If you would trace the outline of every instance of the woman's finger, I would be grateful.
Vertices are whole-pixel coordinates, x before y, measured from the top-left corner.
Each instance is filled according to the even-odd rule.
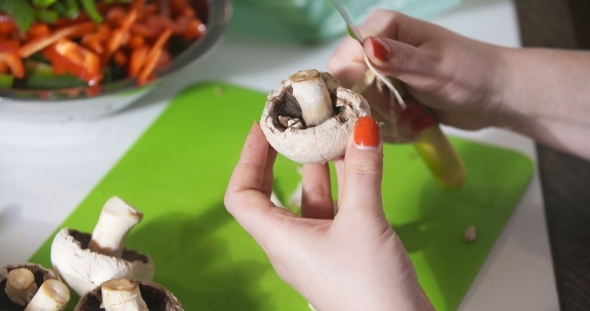
[[[341,157],[333,161],[334,163],[335,168],[337,177],[338,195],[337,202],[336,201],[335,213],[337,209],[338,202],[341,202],[342,198],[342,194],[344,187],[344,176],[345,178],[344,169],[344,156]]]
[[[274,179],[273,166],[277,156],[277,152],[272,146],[268,146],[268,150],[266,160],[264,171],[263,181],[261,187],[261,192],[270,198],[272,194],[272,190]]]
[[[268,184],[269,169],[272,169],[276,152],[269,151],[270,147],[257,122],[252,127],[244,146],[238,163],[233,172],[224,199],[226,208],[242,226],[247,231],[257,239],[264,235],[263,233],[265,226],[262,224],[271,216],[271,213],[281,213],[288,210],[276,207],[269,199]],[[262,190],[263,186],[267,188],[263,194]]]
[[[377,123],[373,118],[367,116],[358,119],[357,121],[352,139],[349,143],[345,157],[345,175],[342,200],[339,204],[339,215],[343,214],[358,215],[357,212],[382,215],[381,186],[383,167],[383,152],[380,132]]]
[[[329,219],[333,218],[334,214],[333,202],[331,192],[329,167],[327,163],[322,164],[306,164],[303,166],[302,187],[302,205],[301,207],[302,217],[306,218],[323,219]]]

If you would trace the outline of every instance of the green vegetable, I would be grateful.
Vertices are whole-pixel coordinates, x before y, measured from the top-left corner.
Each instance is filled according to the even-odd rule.
[[[349,36],[354,39],[357,40],[358,40],[358,39],[350,27],[347,24],[346,29],[346,30]]]
[[[80,0],[82,6],[90,18],[96,22],[97,23],[101,23],[102,21],[102,16],[98,10],[96,6],[95,0]]]
[[[52,10],[36,10],[35,13],[37,20],[47,23],[52,24],[56,22],[58,18],[59,17],[57,12]]]
[[[14,80],[14,78],[12,75],[0,74],[0,88],[11,88],[13,84]]]
[[[77,1],[78,0],[63,0],[62,2],[64,5],[66,9],[65,13],[63,15],[64,17],[69,18],[73,18],[77,16],[80,12],[80,7]]]
[[[0,12],[3,12],[10,16],[14,20],[18,27],[22,31],[27,31],[31,26],[35,20],[35,12],[29,3],[25,0],[0,0]]]
[[[34,89],[47,89],[66,88],[82,86],[86,86],[89,84],[68,73],[59,75],[49,75],[33,73],[27,75],[25,79],[25,84],[27,88]]]
[[[44,55],[39,52],[38,52],[36,53],[35,53],[28,58],[28,60],[32,60],[38,63],[51,65],[51,61],[48,60]]]
[[[87,83],[68,73],[59,75],[54,74],[50,65],[30,60],[25,60],[26,73],[24,81],[24,87],[32,89],[45,89],[66,88],[82,86],[87,86]]]
[[[65,16],[67,8],[66,7],[64,3],[60,2],[57,2],[51,6],[51,9],[55,11],[60,15],[58,16]]]
[[[57,0],[32,0],[32,4],[36,7],[43,8],[47,8],[57,2]]]

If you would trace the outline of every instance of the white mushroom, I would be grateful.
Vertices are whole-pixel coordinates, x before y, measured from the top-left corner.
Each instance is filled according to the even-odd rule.
[[[173,294],[161,285],[151,282],[147,282],[124,279],[113,279],[106,282],[81,297],[73,311],[142,311],[146,310],[155,311],[183,311],[181,305]]]
[[[44,282],[23,311],[63,311],[70,299],[70,293],[69,289],[62,281],[55,279],[49,279]]]
[[[28,304],[35,294],[38,288],[35,282],[35,277],[33,273],[29,269],[25,268],[17,268],[19,269],[14,269],[9,272],[6,279],[7,280],[6,284],[5,291],[9,299],[13,302],[19,305],[24,306]]]
[[[113,279],[102,284],[102,307],[107,311],[148,311],[148,308],[141,295],[138,284],[132,283],[126,279]]]
[[[56,309],[52,308],[53,304],[46,301],[40,301],[41,298],[34,298],[45,296],[44,284],[50,280],[50,284],[54,281],[61,283],[58,275],[51,270],[45,268],[37,264],[25,263],[14,265],[8,265],[0,269],[0,310],[22,310],[26,307],[30,311],[42,310],[57,311],[64,309]],[[65,302],[67,304],[68,296]],[[63,299],[59,298],[60,302]]]
[[[84,233],[68,228],[64,228],[58,232],[53,241],[51,249],[51,260],[55,271],[59,274],[66,284],[81,296],[100,285],[106,281],[117,278],[126,278],[147,281],[151,281],[153,277],[153,263],[150,257],[124,247],[124,240],[130,229],[140,221],[143,216],[141,212],[127,204],[118,197],[113,197],[106,202],[103,208],[97,224],[92,234]]]
[[[362,96],[348,89],[339,86],[339,84],[330,74],[313,70],[304,70],[295,74],[288,80],[283,81],[279,89],[269,94],[261,119],[261,127],[268,141],[274,149],[286,157],[296,162],[303,163],[323,163],[334,159],[344,154],[349,136],[352,132],[357,119],[370,114],[369,106]]]

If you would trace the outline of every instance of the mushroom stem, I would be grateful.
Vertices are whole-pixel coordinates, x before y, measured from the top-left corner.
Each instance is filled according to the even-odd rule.
[[[37,286],[35,282],[35,277],[32,271],[26,268],[18,268],[10,271],[7,276],[7,281],[5,291],[9,299],[14,303],[19,305],[24,306],[31,301],[37,290]]]
[[[307,127],[319,125],[335,115],[335,114],[329,92],[320,74],[317,70],[304,70],[296,73],[289,78],[292,84],[293,96],[297,101],[301,108],[304,121]]]
[[[142,298],[138,284],[132,283],[126,279],[113,279],[102,284],[102,307],[107,311],[148,311],[147,305]]]
[[[93,231],[91,240],[88,247],[92,251],[115,257],[121,257],[123,250],[125,238],[130,230],[143,218],[143,214],[139,211],[125,203],[124,201],[117,197],[111,197],[105,204],[99,217],[98,222]]]
[[[55,279],[49,279],[44,281],[35,295],[24,310],[25,311],[63,311],[70,299],[70,292],[67,286],[62,281]]]

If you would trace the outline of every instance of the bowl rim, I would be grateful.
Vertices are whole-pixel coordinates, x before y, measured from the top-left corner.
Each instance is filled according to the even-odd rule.
[[[70,88],[40,89],[25,89],[21,88],[17,89],[0,89],[0,102],[13,101],[37,103],[42,102],[66,102],[83,99],[94,99],[111,95],[120,95],[126,93],[132,93],[139,92],[144,89],[153,87],[156,84],[185,69],[198,62],[210,54],[215,47],[220,44],[227,30],[232,14],[232,7],[231,0],[207,0],[208,13],[206,21],[207,32],[203,38],[198,39],[176,57],[169,66],[156,72],[156,79],[139,87],[136,85],[137,78],[128,78],[114,81],[108,84],[93,86],[82,86]]]

